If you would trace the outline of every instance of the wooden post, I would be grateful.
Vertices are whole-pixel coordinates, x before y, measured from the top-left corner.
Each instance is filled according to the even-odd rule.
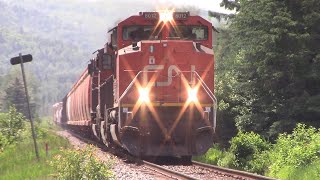
[[[36,156],[38,161],[40,160],[36,138],[35,130],[32,117],[31,114],[30,106],[29,102],[29,98],[28,93],[26,80],[24,71],[23,60],[21,53],[19,53],[21,68],[23,79],[25,91],[27,103],[28,112],[29,114],[29,118],[31,125],[32,135],[34,143],[34,145]]]
[[[48,150],[49,152],[48,143],[46,143],[45,145],[46,153],[47,158],[49,154]]]

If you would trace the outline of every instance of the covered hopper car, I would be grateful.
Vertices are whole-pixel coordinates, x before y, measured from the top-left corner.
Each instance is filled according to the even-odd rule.
[[[192,16],[187,12],[174,12],[166,10],[159,12],[141,12],[122,21],[108,32],[111,40],[105,44],[104,48],[97,50],[96,57],[92,59],[79,79],[60,103],[54,105],[54,120],[58,123],[82,129],[88,129],[107,146],[117,145],[125,149],[130,153],[137,156],[177,156],[189,159],[191,156],[203,154],[212,146],[215,133],[216,121],[216,99],[214,95],[214,59],[212,43],[214,29],[211,23],[199,16]]]

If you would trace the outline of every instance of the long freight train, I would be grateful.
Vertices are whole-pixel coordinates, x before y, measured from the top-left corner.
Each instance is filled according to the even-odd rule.
[[[92,59],[81,76],[61,102],[54,105],[54,121],[63,125],[78,127],[79,130],[88,129],[107,146],[117,145],[125,149],[130,153],[137,156],[177,156],[188,159],[192,156],[203,154],[212,146],[216,124],[216,99],[214,95],[214,60],[212,42],[214,28],[211,23],[199,16],[191,16],[189,12],[174,12],[166,10],[162,12],[142,12],[137,15],[127,18],[109,31],[110,41],[105,44],[104,48],[98,50],[95,58]]]

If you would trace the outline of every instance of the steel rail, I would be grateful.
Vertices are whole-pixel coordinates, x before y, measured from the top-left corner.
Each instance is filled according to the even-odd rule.
[[[192,161],[192,164],[198,166],[214,170],[220,171],[226,174],[240,176],[244,178],[252,179],[263,180],[277,180],[274,178],[268,177],[260,175],[247,172],[243,171],[237,170],[226,168],[221,167],[212,165],[199,162],[195,161]]]
[[[163,175],[174,179],[189,180],[197,180],[197,179],[191,176],[189,176],[185,174],[179,173],[179,172],[168,169],[156,164],[151,163],[147,161],[144,160],[142,161],[144,165],[145,165],[149,168],[156,171],[161,174],[163,174]]]

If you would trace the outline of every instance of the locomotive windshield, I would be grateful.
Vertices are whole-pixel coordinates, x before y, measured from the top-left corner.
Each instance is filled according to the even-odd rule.
[[[131,26],[127,26],[123,28],[123,32],[122,34],[123,40],[131,40],[135,41],[146,40],[153,39],[151,40],[156,40],[161,38],[161,32],[160,34],[159,30],[155,29],[155,26],[146,26],[138,25],[135,25]]]
[[[193,25],[179,25],[177,26],[171,27],[169,35],[170,38],[174,39],[193,40],[207,40],[208,38],[208,28],[207,26]]]

